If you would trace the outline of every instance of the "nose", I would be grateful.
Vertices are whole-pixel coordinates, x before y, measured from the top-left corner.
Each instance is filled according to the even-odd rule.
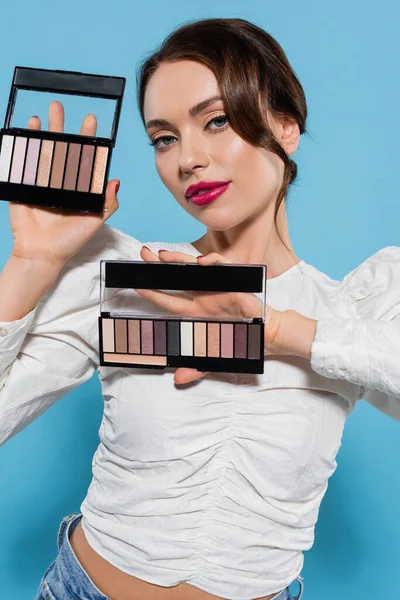
[[[201,138],[201,136],[192,133],[185,136],[182,135],[180,144],[179,163],[180,171],[185,174],[190,174],[196,169],[205,169],[210,163],[210,158],[205,143]]]

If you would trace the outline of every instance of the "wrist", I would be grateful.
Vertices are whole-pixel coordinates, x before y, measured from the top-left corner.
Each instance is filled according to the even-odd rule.
[[[283,312],[282,324],[285,341],[290,353],[311,360],[311,351],[316,332],[317,322],[316,320],[309,318],[293,310],[288,310]]]
[[[315,337],[317,321],[309,318],[301,314],[294,310],[287,310],[283,311],[273,311],[269,322],[269,326],[266,328],[265,343],[266,353],[290,355],[296,355],[310,360],[312,344]]]
[[[44,293],[54,284],[58,277],[62,267],[59,265],[50,265],[49,263],[39,260],[32,260],[19,257],[11,254],[8,260],[0,274],[0,322],[9,322],[20,319],[33,310]]]
[[[12,251],[6,264],[10,269],[12,268],[15,273],[22,273],[30,278],[33,276],[41,279],[48,279],[51,283],[57,278],[65,263],[59,262],[51,262],[46,260],[34,258],[28,258],[19,256]]]

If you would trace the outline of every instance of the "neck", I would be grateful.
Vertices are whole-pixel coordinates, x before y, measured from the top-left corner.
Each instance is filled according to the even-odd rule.
[[[293,250],[289,236],[285,200],[280,205],[277,217],[277,224],[282,238],[288,248],[282,243],[275,229],[273,215],[273,206],[266,209],[263,213],[253,217],[250,221],[224,231],[207,230],[205,235],[193,243],[194,247],[204,255],[215,251],[234,263],[259,264],[267,264],[267,278],[276,277],[300,261]]]

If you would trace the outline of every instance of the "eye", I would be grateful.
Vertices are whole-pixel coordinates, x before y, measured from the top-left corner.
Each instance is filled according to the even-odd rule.
[[[172,144],[172,141],[176,139],[174,136],[166,135],[164,136],[160,136],[154,139],[149,142],[150,145],[155,147],[160,150],[164,149]]]
[[[229,121],[227,116],[222,114],[217,116],[212,119],[207,123],[206,127],[209,128],[214,131],[219,129],[223,129],[228,122]],[[212,128],[208,127],[212,124],[216,125],[216,128]]]

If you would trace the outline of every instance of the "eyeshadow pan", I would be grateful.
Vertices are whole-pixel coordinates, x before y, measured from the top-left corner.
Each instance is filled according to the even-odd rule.
[[[166,355],[166,321],[154,321],[154,353],[157,355]]]
[[[108,147],[98,147],[96,153],[93,174],[92,179],[91,192],[94,193],[101,194],[103,190],[106,169],[108,153]]]
[[[181,325],[181,355],[186,356],[193,356],[193,322],[182,321],[180,325]]]
[[[13,147],[14,141],[14,137],[9,135],[4,135],[2,139],[1,151],[0,158],[0,181],[7,182],[9,174]]]
[[[104,353],[104,360],[108,362],[113,362],[129,364],[153,365],[160,366],[167,366],[167,356],[145,355],[126,354],[108,353]]]
[[[226,358],[233,358],[233,324],[227,323],[221,323],[221,357]]]
[[[235,358],[246,358],[247,354],[247,325],[243,323],[239,324],[235,324],[235,330],[234,343],[235,345],[234,350]]]
[[[220,327],[219,323],[208,323],[208,357],[220,357]]]
[[[10,182],[15,183],[21,183],[24,164],[27,141],[27,137],[16,136],[14,146],[14,151],[12,159],[12,163],[10,177]]]
[[[40,139],[32,138],[29,140],[26,159],[24,174],[23,183],[30,185],[35,185],[37,169],[40,147]]]
[[[249,324],[248,329],[248,359],[260,359],[260,345],[261,341],[260,336],[260,326],[256,324]]]
[[[53,162],[51,170],[50,188],[62,189],[62,184],[64,172],[66,154],[68,145],[66,142],[56,142],[54,152]]]
[[[129,352],[131,353],[140,354],[140,320],[128,320],[128,332],[129,348]]]
[[[206,345],[206,322],[195,322],[194,325],[195,352],[195,356],[207,356]]]
[[[54,145],[54,141],[50,140],[43,140],[42,142],[39,163],[36,185],[43,187],[48,187],[49,183],[51,165],[52,161]]]
[[[127,353],[127,323],[126,319],[115,319],[115,336],[116,340],[115,347],[115,351],[121,353]]]
[[[179,322],[175,321],[168,321],[168,354],[171,356],[179,356],[180,352],[180,326]]]
[[[114,340],[114,319],[108,318],[104,318],[102,321],[103,343],[103,352],[114,352],[115,347]]]
[[[141,320],[141,334],[142,350],[142,354],[153,354],[153,322],[149,320]]]
[[[77,190],[83,192],[88,192],[90,185],[92,170],[95,147],[90,145],[85,144],[82,148],[80,163],[79,168],[79,173],[78,177]]]
[[[71,143],[69,145],[66,167],[63,189],[75,190],[78,171],[79,161],[81,149],[81,144]]]

